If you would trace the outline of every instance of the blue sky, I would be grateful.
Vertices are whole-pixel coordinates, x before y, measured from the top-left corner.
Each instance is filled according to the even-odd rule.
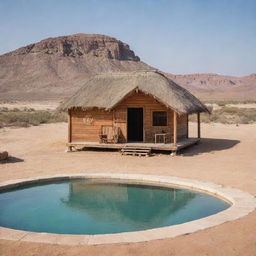
[[[143,61],[157,68],[167,72],[179,74],[192,73],[215,73],[239,76],[247,75],[256,72],[256,0],[68,0],[0,0],[0,54],[7,52],[28,44],[39,41],[45,38],[78,33],[95,33],[113,36],[127,43]]]

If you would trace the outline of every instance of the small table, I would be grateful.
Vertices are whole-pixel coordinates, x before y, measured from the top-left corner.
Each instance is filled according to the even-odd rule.
[[[163,139],[164,144],[166,144],[167,138],[168,133],[158,133],[156,134],[155,135],[155,143],[157,143],[157,137],[162,137]]]

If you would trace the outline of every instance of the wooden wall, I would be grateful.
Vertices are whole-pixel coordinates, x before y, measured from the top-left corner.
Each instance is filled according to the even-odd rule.
[[[167,108],[152,97],[141,92],[135,92],[125,99],[115,108],[111,112],[96,109],[87,111],[77,110],[71,110],[71,140],[74,142],[99,142],[99,133],[102,125],[113,125],[121,128],[121,133],[120,142],[126,142],[127,134],[127,108],[143,108],[144,120],[144,142],[154,142],[154,133],[168,132],[170,135],[167,142],[172,142],[173,140],[172,136],[173,132],[173,111]],[[167,111],[168,126],[152,126],[152,111]],[[178,133],[178,140],[187,136],[188,129],[187,128],[187,115],[183,115],[181,116],[177,115]]]
[[[177,134],[178,140],[184,138],[188,138],[188,115],[180,115],[182,116],[177,115]]]
[[[98,142],[99,140],[99,133],[102,125],[112,125],[113,123],[113,113],[108,111],[98,110],[98,109],[86,111],[76,109],[70,111],[71,113],[71,138],[72,142]]]

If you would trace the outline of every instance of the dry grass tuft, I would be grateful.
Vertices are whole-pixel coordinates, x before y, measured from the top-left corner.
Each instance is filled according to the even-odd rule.
[[[62,112],[53,112],[40,110],[35,110],[31,108],[23,109],[25,110],[20,110],[16,108],[12,110],[8,110],[8,108],[0,108],[0,128],[13,126],[14,127],[23,127],[36,126],[42,124],[51,123],[62,122],[66,122],[67,120],[67,114]]]
[[[256,109],[250,108],[248,108],[226,107],[225,104],[222,108],[215,110],[213,110],[211,115],[204,113],[201,114],[201,121],[205,123],[216,122],[214,123],[234,124],[248,124],[256,122]],[[190,117],[190,121],[196,121],[196,117],[195,115],[191,115]]]

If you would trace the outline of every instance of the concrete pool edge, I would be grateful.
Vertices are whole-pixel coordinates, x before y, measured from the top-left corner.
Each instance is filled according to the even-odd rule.
[[[68,174],[49,176],[45,176],[28,179],[11,180],[0,183],[0,190],[31,184],[36,184],[51,181],[57,181],[82,178],[107,179],[117,181],[127,181],[142,184],[150,184],[162,186],[173,186],[185,188],[204,192],[220,198],[231,203],[229,208],[216,214],[200,219],[181,224],[148,230],[141,231],[98,235],[75,235],[63,234],[41,233],[18,230],[0,227],[0,239],[33,242],[54,244],[67,245],[92,245],[105,244],[122,243],[141,242],[159,239],[173,238],[177,236],[191,233],[222,224],[228,221],[232,221],[247,215],[251,212],[256,209],[256,200],[254,196],[246,192],[236,189],[208,182],[203,182],[196,180],[167,176],[144,175],[136,174],[104,173],[80,173],[78,174]]]

